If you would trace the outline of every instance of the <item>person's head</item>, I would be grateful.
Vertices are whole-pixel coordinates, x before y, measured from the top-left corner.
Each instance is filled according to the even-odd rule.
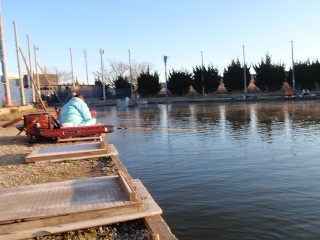
[[[76,94],[75,97],[77,97],[84,101],[84,95],[82,94]]]

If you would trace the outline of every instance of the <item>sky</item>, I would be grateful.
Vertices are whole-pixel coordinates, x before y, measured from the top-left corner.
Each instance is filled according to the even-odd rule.
[[[3,28],[8,74],[19,74],[18,67],[14,26],[15,21],[19,46],[29,62],[28,35],[30,40],[32,65],[34,70],[34,46],[38,48],[36,52],[37,61],[41,68],[45,69],[72,72],[72,65],[75,78],[81,83],[87,83],[87,67],[89,84],[94,84],[94,77],[92,72],[101,71],[101,60],[100,49],[104,49],[103,60],[105,67],[108,71],[110,61],[123,62],[129,63],[129,50],[131,61],[139,63],[146,62],[160,75],[160,82],[165,82],[165,68],[163,56],[167,56],[167,71],[176,70],[183,70],[192,71],[192,67],[211,65],[219,70],[220,75],[230,65],[232,60],[245,61],[248,66],[259,63],[269,53],[274,64],[283,63],[288,70],[292,65],[292,55],[295,62],[319,59],[320,49],[319,13],[320,5],[319,0],[197,0],[58,0],[1,0]],[[24,60],[20,57],[23,72],[26,72]],[[86,51],[86,64],[84,51]]]

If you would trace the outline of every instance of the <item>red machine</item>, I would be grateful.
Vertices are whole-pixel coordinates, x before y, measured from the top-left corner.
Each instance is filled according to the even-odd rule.
[[[99,124],[88,126],[61,127],[60,127],[59,123],[53,116],[48,113],[40,113],[38,114],[29,114],[14,120],[2,126],[5,128],[17,123],[23,120],[24,124],[21,126],[17,127],[20,131],[19,135],[22,131],[26,131],[26,134],[30,143],[32,143],[36,140],[46,138],[53,139],[58,142],[64,140],[72,140],[72,138],[91,137],[89,136],[100,135],[105,133],[109,133],[114,131],[114,125],[107,125]]]

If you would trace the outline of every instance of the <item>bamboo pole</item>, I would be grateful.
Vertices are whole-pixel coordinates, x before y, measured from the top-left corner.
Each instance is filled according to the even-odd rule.
[[[196,132],[206,132],[206,129],[204,128],[199,129],[197,128],[180,128],[162,127],[145,127],[133,126],[123,125],[122,125],[115,126],[115,129],[124,130],[138,130],[155,131],[179,131]]]
[[[46,75],[46,74],[42,69],[39,64],[38,62],[37,64],[45,78],[51,88],[52,90],[53,88],[51,84]],[[62,102],[56,93],[54,93],[59,101],[61,104]]]

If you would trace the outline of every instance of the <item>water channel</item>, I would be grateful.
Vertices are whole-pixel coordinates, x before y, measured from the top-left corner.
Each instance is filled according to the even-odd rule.
[[[119,157],[133,178],[139,178],[163,211],[163,217],[177,238],[186,240],[207,239],[318,239],[320,235],[320,119],[320,101],[309,101],[213,103],[181,104],[150,104],[142,107],[126,108],[108,107],[96,108],[100,122],[120,126],[143,127],[152,127],[153,130],[131,130],[119,129],[107,136],[109,143],[114,144],[119,153]]]

